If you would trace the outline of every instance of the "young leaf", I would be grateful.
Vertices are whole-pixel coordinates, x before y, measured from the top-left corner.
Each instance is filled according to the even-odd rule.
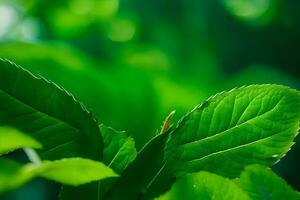
[[[35,170],[39,176],[52,180],[68,185],[76,186],[94,181],[99,180],[110,177],[116,177],[118,176],[113,170],[106,166],[102,163],[87,159],[79,158],[71,158],[67,159],[63,159],[54,161],[45,161],[41,166],[37,166]]]
[[[100,131],[102,135],[104,144],[103,158],[103,162],[110,167],[120,175],[126,167],[133,161],[136,156],[136,151],[134,141],[132,138],[127,137],[124,132],[118,132],[111,128],[100,125]],[[95,188],[96,194],[88,193],[90,194],[85,194],[81,198],[90,199],[102,199],[104,195],[115,182],[119,177],[111,177],[100,182],[97,188]],[[75,191],[78,191],[78,188],[63,186],[59,196],[59,200],[65,200],[78,198],[81,196]]]
[[[92,182],[92,181],[101,180],[110,177],[116,177],[118,176],[113,170],[106,166],[102,163],[87,159],[79,158],[70,158],[68,159],[64,159],[53,161],[47,161],[43,162],[39,165],[31,164],[22,165],[10,160],[2,159],[0,161],[1,168],[0,169],[0,192],[2,192],[16,188],[24,184],[32,179],[36,177],[43,177],[63,184],[75,186]]]
[[[34,139],[27,135],[13,128],[9,127],[0,127],[0,155],[13,151],[19,148],[31,147],[32,148],[41,148],[42,146],[41,144]]]
[[[168,133],[164,133],[154,138],[147,144],[144,147],[138,154],[136,159],[126,168],[116,183],[106,195],[104,199],[111,200],[116,200],[120,199],[125,200],[130,200],[143,198],[144,195],[152,184],[159,177],[163,175],[168,176],[164,179],[167,182],[172,182],[174,177],[169,177],[169,173],[166,172],[165,164],[163,154],[164,156],[164,149],[166,141],[169,135]],[[161,184],[162,187],[157,192],[168,191],[170,184]]]
[[[175,114],[176,111],[175,110],[171,112],[166,118],[163,124],[161,129],[160,134],[163,134],[169,132],[169,131],[172,127],[173,126],[172,122],[172,118]]]
[[[137,153],[135,147],[135,143],[133,139],[127,136],[125,132],[117,131],[109,127],[103,126],[105,125],[100,125],[100,131],[102,135],[104,144],[103,161],[107,166],[112,168],[116,173],[121,174],[124,170],[135,158]],[[99,184],[98,188],[98,192],[100,197],[98,199],[102,197],[103,198],[105,194],[109,189],[116,181],[119,177],[114,177],[108,179],[102,180]],[[65,195],[65,193],[61,195]],[[75,198],[77,197],[72,197]],[[71,199],[73,198],[68,198]]]
[[[127,135],[123,132],[117,131],[109,127],[105,127],[104,125],[100,125],[100,131],[102,135],[104,143],[103,162],[110,167],[116,172],[118,173],[122,173],[123,171],[128,165],[130,163],[134,160],[137,154],[134,141],[132,138],[125,136]]]
[[[212,199],[219,200],[250,200],[249,196],[232,181],[229,179],[207,172],[198,172],[200,173],[190,174],[177,179],[175,183],[170,191],[157,199],[162,200],[183,199],[190,200],[201,199],[208,200]]]
[[[97,124],[91,114],[68,93],[63,89],[51,82],[41,77],[33,75],[29,72],[11,62],[0,59],[0,125],[15,127],[20,130],[28,134],[40,142],[44,148],[39,153],[42,158],[52,160],[64,157],[75,157],[79,156],[86,157],[97,160],[101,159],[103,147],[101,135]]]
[[[1,158],[0,161],[0,194],[7,191],[12,190],[16,188],[21,186],[29,181],[36,176],[34,175],[36,174],[29,172],[31,171],[27,171],[27,168],[16,162],[15,161]]]
[[[257,165],[253,165],[247,167],[242,173],[240,179],[240,185],[243,190],[246,191],[253,200],[275,200],[279,199],[300,200],[300,194],[292,189],[285,181],[269,169],[265,167]]]
[[[253,85],[246,87],[240,88],[225,92],[212,97],[197,107],[180,121],[177,127],[171,135],[170,139],[167,144],[165,156],[170,167],[178,174],[189,172],[196,172],[202,170],[208,171],[229,177],[237,177],[246,165],[253,164],[261,164],[269,167],[283,157],[293,144],[293,140],[298,133],[300,114],[300,96],[298,92],[287,87],[276,85]]]

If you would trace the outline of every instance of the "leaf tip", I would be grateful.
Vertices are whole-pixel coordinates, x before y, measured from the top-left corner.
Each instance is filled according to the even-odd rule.
[[[160,134],[163,134],[167,132],[172,128],[173,124],[171,124],[172,120],[172,118],[175,114],[176,112],[174,109],[166,118],[163,124]]]

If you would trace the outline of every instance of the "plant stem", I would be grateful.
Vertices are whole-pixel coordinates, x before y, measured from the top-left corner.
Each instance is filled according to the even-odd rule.
[[[28,158],[32,163],[36,165],[40,165],[41,164],[41,160],[40,158],[34,149],[30,148],[25,148],[23,149]]]

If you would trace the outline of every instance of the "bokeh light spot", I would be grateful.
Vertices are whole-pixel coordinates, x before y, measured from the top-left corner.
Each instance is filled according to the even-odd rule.
[[[21,40],[28,41],[36,41],[37,39],[40,35],[41,29],[40,31],[41,25],[40,21],[35,18],[26,18],[19,26],[18,28],[20,36],[19,34],[19,37],[23,39]]]
[[[71,2],[70,0],[69,6],[70,10],[73,14],[80,15],[86,15],[90,13],[94,8],[93,9],[94,5],[94,1],[88,0],[72,0]]]
[[[166,71],[170,69],[170,61],[167,55],[162,50],[155,48],[149,48],[141,49],[139,48],[135,51],[131,52],[127,52],[124,56],[124,63],[132,67],[153,70],[157,70]]]
[[[251,20],[252,19],[256,19],[264,15],[270,8],[272,4],[272,0],[224,0],[224,3],[227,8],[230,12],[238,17]]]
[[[18,19],[18,13],[16,9],[9,5],[7,5],[3,4],[5,5],[0,5],[0,37],[3,36],[17,23]]]
[[[125,42],[130,40],[134,37],[136,30],[136,25],[133,21],[126,19],[117,19],[112,22],[107,34],[108,34],[109,39],[116,42]]]
[[[81,34],[85,31],[90,22],[88,19],[79,15],[74,14],[68,10],[63,8],[60,8],[53,12],[51,17],[50,20],[50,24],[52,25],[54,33],[60,36],[61,37],[76,37]]]
[[[117,13],[119,6],[119,1],[117,0],[98,0],[100,1],[96,1],[95,14],[98,18],[100,20],[106,21],[107,20],[111,19]]]

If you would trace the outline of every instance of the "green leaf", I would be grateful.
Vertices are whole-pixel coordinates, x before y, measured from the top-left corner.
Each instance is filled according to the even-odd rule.
[[[218,175],[207,172],[198,172],[200,173],[190,174],[182,177],[177,180],[170,191],[164,195],[157,199],[162,200],[182,199],[191,200],[199,199],[204,200],[209,200],[213,199],[218,200],[250,200],[249,196],[242,190],[231,180]]]
[[[39,176],[52,180],[68,185],[76,186],[94,181],[99,180],[110,177],[117,177],[118,175],[111,169],[105,165],[103,163],[87,159],[79,158],[71,158],[67,159],[63,159],[54,161],[47,161],[43,162],[41,166],[38,166],[36,170]]]
[[[300,194],[292,189],[285,181],[269,169],[265,167],[257,165],[247,166],[244,172],[242,172],[240,179],[240,185],[243,190],[246,191],[253,200],[275,200],[279,199],[300,200]]]
[[[127,136],[125,132],[117,131],[109,127],[103,126],[105,125],[100,125],[100,131],[103,137],[104,145],[103,162],[110,167],[116,172],[120,174],[124,171],[127,166],[136,158],[137,153],[135,147],[135,143],[133,139]],[[105,194],[114,183],[116,182],[117,178],[112,178],[101,181],[99,191],[99,193],[103,199]]]
[[[269,166],[277,162],[289,150],[293,143],[293,140],[298,133],[300,114],[300,96],[298,92],[287,87],[276,85],[251,85],[253,86],[244,87],[221,93],[212,97],[198,106],[181,120],[175,130],[171,135],[170,139],[167,144],[165,156],[171,169],[177,174],[182,174],[188,172],[196,172],[202,170],[208,171],[228,177],[237,177],[246,165],[253,164],[258,164]]]
[[[0,155],[5,154],[12,151],[16,150],[16,149],[29,147],[34,148],[42,148],[42,145],[34,139],[27,135],[21,132],[16,129],[9,127],[0,127]]]
[[[28,169],[22,165],[12,160],[5,159],[1,158],[0,161],[0,194],[7,191],[12,190],[23,185],[35,177],[35,174],[30,171],[28,171]]]
[[[55,84],[39,76],[35,76],[22,68],[8,61],[0,60],[0,125],[15,127],[21,131],[29,134],[43,145],[43,149],[39,151],[41,157],[48,160],[53,160],[65,157],[86,157],[97,160],[101,160],[103,147],[101,135],[97,124],[92,115],[79,103],[75,100],[73,96]]]
[[[32,179],[36,177],[42,177],[51,180],[56,181],[63,184],[69,185],[76,186],[89,183],[93,181],[101,180],[110,177],[116,177],[118,176],[113,170],[106,166],[102,163],[87,159],[79,158],[71,158],[67,159],[63,159],[54,161],[47,161],[43,162],[39,165],[31,164],[22,165],[11,160],[1,159],[0,162],[1,167],[0,170],[0,192],[2,192],[13,189],[19,187]]]
[[[100,131],[102,135],[104,143],[103,162],[110,167],[116,172],[118,173],[122,173],[123,171],[128,165],[130,163],[134,160],[137,154],[135,147],[135,143],[133,139],[129,137],[126,136],[125,132],[117,131],[109,127],[105,127],[104,125],[100,125]]]
[[[103,161],[104,163],[113,169],[116,173],[121,174],[128,165],[130,163],[135,159],[137,152],[136,152],[134,140],[131,138],[126,136],[125,132],[117,131],[109,127],[103,126],[105,125],[100,125],[100,130],[103,137],[104,144]],[[94,194],[94,197],[91,193],[89,197],[85,196],[84,198],[97,199],[101,199],[109,189],[116,181],[119,177],[111,177],[111,178],[100,181],[98,188],[96,188],[99,194]],[[67,187],[63,186],[63,188],[60,194],[60,199],[71,199],[78,198],[78,194],[71,192],[76,190],[76,188]]]
[[[99,63],[92,60],[90,56],[76,47],[62,41],[52,42],[54,41],[45,41],[41,43],[10,42],[1,44],[0,49],[0,57],[7,58],[19,64],[33,73],[42,75],[70,92],[90,110],[92,110],[94,115],[100,119],[102,123],[110,125],[118,130],[125,130],[131,133],[136,143],[137,149],[139,149],[149,140],[153,137],[153,131],[160,123],[159,113],[154,111],[157,111],[156,97],[158,91],[154,87],[152,78],[137,70],[125,68],[117,71],[115,67],[104,66],[102,62],[99,67]],[[140,83],[138,84],[132,84],[132,79]],[[122,96],[122,100],[120,100],[119,96]],[[139,133],[135,132],[139,129]]]
[[[143,198],[145,194],[156,180],[161,177],[164,177],[164,181],[168,183],[173,181],[173,177],[168,176],[170,175],[165,167],[164,156],[164,147],[169,135],[170,134],[166,133],[157,136],[144,146],[142,150],[138,154],[136,158],[124,171],[116,183],[106,195],[104,199],[111,200],[131,200]],[[157,192],[167,191],[170,184],[162,184],[162,187]]]

